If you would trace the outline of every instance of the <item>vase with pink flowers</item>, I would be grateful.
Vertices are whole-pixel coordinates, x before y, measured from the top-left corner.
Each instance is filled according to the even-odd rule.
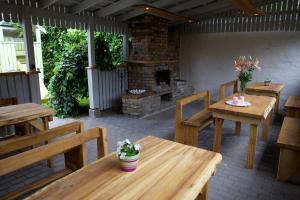
[[[253,76],[253,72],[257,70],[257,71],[261,71],[261,67],[259,65],[259,60],[250,56],[249,57],[243,56],[239,56],[238,58],[234,60],[235,71],[239,72],[238,73],[238,78],[240,82],[240,96],[244,96],[247,85],[250,81],[252,81]]]

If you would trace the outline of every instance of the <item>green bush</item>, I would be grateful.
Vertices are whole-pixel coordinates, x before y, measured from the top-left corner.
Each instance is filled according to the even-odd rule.
[[[85,69],[88,65],[87,52],[87,36],[85,32],[76,30],[68,30],[48,27],[47,29],[48,33],[42,37],[43,47],[44,71],[45,76],[44,80],[46,87],[48,84],[49,96],[49,105],[56,110],[57,116],[61,117],[76,116],[79,111],[79,103],[80,99],[87,98],[88,94],[87,74]],[[102,70],[110,70],[114,69],[123,62],[122,47],[122,36],[108,33],[95,33],[95,53],[96,67],[98,67]]]
[[[73,46],[67,51],[62,55],[62,60],[60,64],[55,67],[54,71],[54,75],[51,79],[48,87],[50,95],[49,96],[49,105],[56,110],[56,115],[60,117],[65,117],[74,116],[78,115],[78,109],[79,103],[77,99],[86,97],[88,96],[87,79],[85,67],[87,66],[87,53],[86,49],[79,46]]]

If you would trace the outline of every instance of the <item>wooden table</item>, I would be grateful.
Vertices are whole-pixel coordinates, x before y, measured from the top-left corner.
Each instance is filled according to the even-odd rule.
[[[62,199],[66,200],[85,199],[99,199],[104,200],[108,199],[125,200],[132,200],[137,199],[150,200],[157,199],[161,200],[178,199],[186,200],[199,198],[200,199],[207,199],[208,182],[210,178],[215,172],[217,165],[221,162],[222,156],[218,153],[213,152],[185,145],[162,139],[155,137],[149,136],[137,142],[141,144],[142,149],[138,167],[135,172],[121,172],[119,162],[115,153],[113,153],[61,179],[37,192],[27,199]]]
[[[300,97],[290,96],[289,96],[287,101],[285,105],[286,112],[286,116],[291,117],[295,117],[300,118]]]
[[[0,107],[0,127],[5,126],[11,125],[15,125],[15,130],[17,135],[26,135],[32,133],[34,128],[40,131],[44,131],[49,129],[49,121],[52,121],[54,113],[54,110],[40,105],[35,103],[27,103],[23,104],[20,104],[2,107]],[[52,165],[52,159],[48,159],[48,166],[51,167]]]
[[[254,83],[249,85],[246,89],[246,93],[252,95],[261,95],[274,97],[276,98],[275,111],[278,115],[279,110],[280,94],[281,90],[284,88],[284,84],[278,83],[272,83],[268,86],[264,86],[266,85],[262,82],[256,82]]]
[[[216,103],[211,105],[209,108],[213,113],[213,117],[215,118],[215,131],[214,144],[213,148],[215,152],[220,152],[221,148],[222,126],[224,120],[230,120],[243,123],[250,124],[250,128],[247,159],[246,167],[252,170],[254,160],[258,131],[258,127],[260,123],[264,122],[263,129],[263,138],[265,141],[267,137],[268,129],[269,125],[272,118],[272,109],[276,101],[275,97],[261,96],[249,95],[245,95],[245,100],[250,102],[252,105],[248,107],[241,107],[231,106],[224,103],[226,99],[232,99],[233,95],[224,100],[221,100]]]
[[[27,134],[31,132],[30,125],[35,128],[42,131],[50,129],[49,128],[49,123],[47,122],[51,121],[54,114],[54,110],[34,103],[24,103],[26,104],[22,104],[14,105],[10,106],[0,107],[0,127],[3,126],[20,124],[24,123],[25,124],[25,128],[24,132],[23,132],[18,129],[20,135],[21,134]]]

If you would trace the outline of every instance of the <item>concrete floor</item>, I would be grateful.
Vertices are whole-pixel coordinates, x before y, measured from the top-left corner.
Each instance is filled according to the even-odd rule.
[[[249,199],[296,200],[300,199],[300,187],[298,179],[292,182],[286,183],[279,182],[275,180],[278,157],[278,150],[276,143],[283,117],[277,116],[273,121],[270,128],[267,142],[263,142],[260,134],[258,140],[256,152],[255,165],[254,170],[249,170],[245,168],[247,148],[248,144],[248,125],[243,125],[241,136],[234,136],[234,122],[225,121],[223,126],[222,149],[223,161],[217,169],[217,173],[211,180],[209,190],[209,200],[228,200],[233,199],[240,200]],[[133,141],[138,140],[148,135],[152,135],[163,138],[173,140],[175,108],[172,108],[168,110],[152,116],[141,119],[134,118],[111,112],[104,113],[102,117],[97,119],[92,119],[87,116],[83,116],[75,119],[61,119],[55,118],[49,126],[54,127],[75,120],[82,120],[85,124],[85,128],[100,127],[106,127],[108,131],[108,137],[109,151],[115,151],[117,141],[127,138]],[[60,156],[55,158],[55,166],[52,170],[46,167],[46,162],[42,162],[35,165],[12,174],[0,177],[0,196],[21,186],[27,184],[56,170],[63,167],[63,158]],[[199,139],[200,148],[211,150],[213,143],[214,126],[211,127],[201,132]],[[96,143],[93,141],[88,144],[88,160],[91,162],[96,159]],[[194,104],[186,108],[185,112],[189,115],[197,110],[198,105]]]

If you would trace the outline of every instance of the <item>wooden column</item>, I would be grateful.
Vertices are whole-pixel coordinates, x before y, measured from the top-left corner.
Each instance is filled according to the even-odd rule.
[[[123,35],[123,50],[124,60],[128,60],[129,52],[128,37],[127,33]]]
[[[25,7],[22,14],[22,22],[23,32],[25,51],[26,61],[27,71],[34,71],[36,70],[35,63],[34,49],[32,33],[32,26],[31,19],[29,14],[27,14],[27,10]]]
[[[89,19],[87,34],[88,44],[88,62],[89,66],[87,69],[88,82],[89,100],[90,109],[89,112],[91,117],[99,117],[100,113],[99,104],[98,75],[98,70],[94,67],[96,67],[95,56],[95,52],[94,31],[94,20],[91,16]]]

